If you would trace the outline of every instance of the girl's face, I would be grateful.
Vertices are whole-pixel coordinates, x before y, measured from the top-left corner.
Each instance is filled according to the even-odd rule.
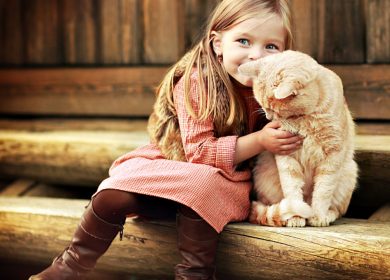
[[[270,55],[284,51],[285,47],[286,30],[283,26],[282,20],[278,15],[274,15],[266,21],[257,18],[249,19],[236,25],[228,30],[219,33],[213,32],[215,36],[213,40],[213,47],[215,52],[218,56],[222,56],[222,63],[228,74],[241,85],[248,87],[252,87],[252,79],[238,72],[238,68],[241,64]]]

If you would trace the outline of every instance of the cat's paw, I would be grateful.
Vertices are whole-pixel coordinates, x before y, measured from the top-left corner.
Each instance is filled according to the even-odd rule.
[[[305,227],[306,223],[306,219],[299,217],[296,216],[291,218],[286,221],[286,227]]]
[[[308,225],[316,227],[326,227],[328,226],[337,219],[337,215],[335,211],[329,210],[326,215],[315,215],[315,216],[308,219]]]

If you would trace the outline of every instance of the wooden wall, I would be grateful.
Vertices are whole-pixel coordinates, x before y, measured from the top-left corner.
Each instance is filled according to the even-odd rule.
[[[0,0],[0,65],[109,65],[170,64],[176,61],[198,37],[210,11],[219,0]],[[296,48],[312,55],[321,62],[333,64],[337,63],[390,63],[390,0],[290,0],[295,22]]]
[[[199,37],[211,10],[221,0],[0,0],[0,115],[32,115],[147,116],[151,111],[154,100],[153,90],[161,79],[167,67],[179,59],[183,54]],[[294,19],[295,48],[311,55],[337,72],[343,79],[347,98],[357,119],[390,120],[390,0],[290,0]]]

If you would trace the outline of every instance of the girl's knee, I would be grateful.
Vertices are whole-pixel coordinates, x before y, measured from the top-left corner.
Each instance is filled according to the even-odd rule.
[[[139,200],[136,194],[119,190],[113,189],[108,189],[100,192],[93,198],[92,203],[93,208],[97,215],[102,218],[110,221],[114,220],[118,221],[119,220],[125,219],[126,215],[132,213],[137,213],[139,208]]]

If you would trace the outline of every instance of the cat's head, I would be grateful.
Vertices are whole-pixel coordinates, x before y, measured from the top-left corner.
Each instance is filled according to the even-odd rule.
[[[319,65],[314,59],[307,55],[300,52],[288,50],[284,52],[268,56],[255,61],[248,62],[239,67],[239,71],[244,74],[253,78],[253,89],[255,97],[265,112],[268,119],[284,119],[296,116],[308,115],[314,112],[319,101],[320,95],[320,90],[316,78],[319,71]]]

